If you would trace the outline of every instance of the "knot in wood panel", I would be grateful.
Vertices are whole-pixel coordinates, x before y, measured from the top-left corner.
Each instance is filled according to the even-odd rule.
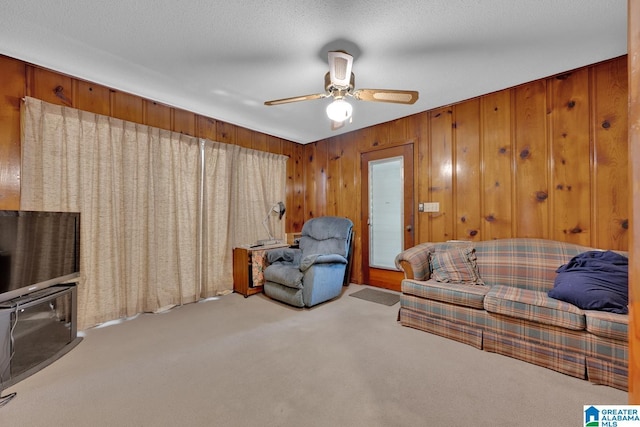
[[[563,230],[565,234],[578,234],[583,232],[582,228],[578,226],[576,226],[568,230]]]
[[[72,106],[72,101],[68,98],[64,92],[64,87],[59,85],[54,88],[54,92],[55,96],[62,100],[66,105],[71,106]]]
[[[537,191],[535,196],[537,201],[540,202],[545,201],[548,197],[548,193],[545,191]]]

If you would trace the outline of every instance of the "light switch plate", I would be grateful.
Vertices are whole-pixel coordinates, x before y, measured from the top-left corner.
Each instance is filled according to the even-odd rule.
[[[424,212],[439,212],[439,202],[426,202],[428,203],[424,203]]]

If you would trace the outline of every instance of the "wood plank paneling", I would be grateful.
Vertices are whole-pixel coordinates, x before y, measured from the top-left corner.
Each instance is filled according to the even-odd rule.
[[[430,198],[429,185],[430,156],[429,154],[430,128],[429,113],[424,112],[410,117],[411,122],[409,126],[411,132],[408,137],[416,141],[414,168],[414,188],[416,199],[416,204],[422,203]],[[416,228],[415,235],[415,242],[425,242],[430,240],[429,227],[429,213],[417,212],[417,206],[414,206],[414,212],[417,214],[415,224]]]
[[[253,145],[254,137],[255,132],[248,129],[242,128],[236,128],[236,139],[235,144],[242,147],[253,149]]]
[[[108,116],[110,113],[110,90],[106,87],[100,85],[94,84],[80,80],[74,80],[74,86],[73,90],[74,98],[74,106],[78,109],[91,112],[102,115]]]
[[[549,156],[547,142],[546,109],[546,80],[540,80],[514,89],[514,110],[513,119],[515,123],[515,187],[515,237],[526,237],[549,238]]]
[[[20,172],[21,158],[20,135],[20,113],[21,99],[25,96],[26,86],[26,67],[24,63],[0,55],[0,92],[3,100],[0,104],[0,209],[14,210],[19,209],[20,199]]]
[[[283,152],[283,141],[279,138],[272,136],[268,135],[264,135],[266,136],[266,141],[265,150],[262,150],[268,152],[278,154],[282,154]]]
[[[317,190],[317,185],[315,173],[316,168],[320,168],[316,164],[316,149],[318,144],[324,143],[322,142],[308,144],[304,145],[303,165],[304,173],[304,185],[305,189],[304,196],[304,221],[305,221],[316,216],[316,212],[320,212],[321,208],[317,207],[317,200],[316,196]]]
[[[191,136],[197,136],[196,131],[196,116],[194,113],[180,109],[172,108],[173,117],[173,121],[172,130],[176,132]]]
[[[216,141],[217,131],[217,121],[211,118],[206,117],[198,115],[196,118],[196,134],[198,137],[207,139],[212,141]]]
[[[329,145],[327,154],[328,158],[326,179],[327,179],[326,195],[327,199],[325,214],[332,216],[338,216],[338,212],[339,206],[343,201],[341,194],[342,180],[342,170],[341,168],[342,158],[344,154],[343,149],[343,138],[337,137],[334,144]]]
[[[627,66],[625,58],[601,64],[593,68],[594,80],[592,94],[594,110],[594,118],[592,122],[594,138],[594,157],[593,225],[593,234],[592,239],[594,246],[615,249],[626,249],[628,245],[628,205],[622,201],[629,195],[627,181],[628,136],[627,115],[628,105]]]
[[[144,106],[144,116],[143,123],[149,126],[161,128],[168,123],[171,123],[171,108],[166,105],[158,103],[154,101],[145,100],[143,104]]]
[[[550,79],[551,141],[553,202],[553,228],[550,237],[557,240],[586,245],[590,244],[591,206],[590,177],[591,173],[589,110],[588,69],[585,68]]]
[[[482,240],[480,210],[481,212],[480,159],[480,103],[478,98],[454,106],[454,127],[455,163],[454,171],[455,175],[455,232],[453,238],[463,240]]]
[[[328,184],[327,180],[328,160],[328,144],[324,143],[315,145],[315,152],[313,174],[312,174],[315,185],[315,191],[312,196],[314,199],[315,211],[311,212],[310,210],[308,213],[309,217],[315,217],[327,215],[327,205],[329,202],[327,199],[327,190]]]
[[[453,211],[452,150],[452,116],[453,112],[451,106],[432,111],[430,117],[430,140],[429,163],[430,174],[429,179],[429,194],[427,202],[439,202],[439,212],[427,213],[429,217],[430,240],[435,241],[445,241],[453,238],[453,227],[455,215]]]
[[[111,116],[123,120],[138,123],[144,123],[144,107],[143,107],[145,100],[137,96],[122,92],[111,90]]]
[[[220,142],[232,144],[236,144],[237,138],[236,131],[237,133],[237,127],[234,125],[225,122],[217,121],[216,136],[213,140]]]
[[[49,103],[73,107],[73,85],[71,77],[33,66],[29,66],[28,69],[27,94],[32,97],[40,99]]]
[[[354,135],[348,134],[355,137],[354,141],[357,141],[359,152],[365,152],[380,148],[389,144],[389,126],[385,124],[373,126],[355,132]]]
[[[482,97],[480,102],[482,149],[481,155],[483,168],[482,175],[482,223],[481,227],[483,240],[512,237],[512,161],[513,149],[511,145],[511,106],[510,91],[506,90]]]
[[[336,214],[351,219],[354,224],[353,231],[354,250],[352,254],[351,275],[351,281],[355,283],[362,283],[362,258],[354,255],[360,253],[362,246],[362,217],[358,214],[360,210],[361,190],[361,175],[359,154],[357,150],[357,147],[349,137],[343,137],[340,139],[341,145],[341,160],[340,164],[341,186],[339,194],[340,200]]]
[[[283,154],[289,157],[287,164],[286,206],[285,220],[286,222],[285,228],[289,233],[300,232],[303,224],[304,212],[304,180],[302,164],[303,150],[303,146],[292,142],[283,141]]]
[[[407,140],[408,126],[409,120],[406,118],[403,118],[389,122],[388,127],[389,128],[388,135],[388,143],[403,143]]]
[[[252,136],[252,143],[251,148],[257,150],[263,151],[267,151],[267,137],[265,134],[259,133],[253,133]]]

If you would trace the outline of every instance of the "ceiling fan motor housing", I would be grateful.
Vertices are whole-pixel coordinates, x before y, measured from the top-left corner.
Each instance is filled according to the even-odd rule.
[[[345,89],[349,86],[353,61],[353,57],[348,53],[341,51],[332,51],[328,53],[328,58],[330,73],[330,79],[334,86],[336,86]]]
[[[337,91],[338,92],[342,92],[342,96],[346,95],[346,93],[352,92],[355,86],[355,76],[352,72],[350,78],[348,85],[344,86],[339,86],[331,82],[330,72],[325,74],[325,90],[329,93],[338,95]]]

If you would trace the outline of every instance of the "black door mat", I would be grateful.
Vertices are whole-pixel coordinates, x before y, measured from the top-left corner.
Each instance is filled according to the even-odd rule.
[[[369,301],[390,306],[391,306],[399,302],[400,295],[396,293],[386,292],[368,288],[358,291],[348,295],[350,296]]]

